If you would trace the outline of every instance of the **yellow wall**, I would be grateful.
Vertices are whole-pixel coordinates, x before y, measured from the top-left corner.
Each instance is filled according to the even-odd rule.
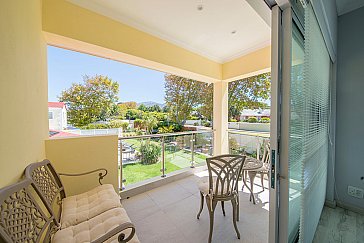
[[[80,7],[63,0],[43,0],[43,30],[50,33],[70,38],[106,48],[146,59],[152,61],[204,75],[214,79],[221,80],[222,75],[221,64],[215,62],[163,40],[111,19]]]
[[[256,75],[262,73],[270,71],[271,63],[271,46],[266,47],[233,60],[222,65],[223,81],[233,81],[238,79]]]
[[[13,0],[9,1],[1,1],[0,14],[0,134],[0,188],[16,181],[20,178],[25,168],[29,163],[42,160],[45,156],[44,145],[44,140],[48,135],[47,100],[46,44],[43,38],[41,20],[41,0],[35,0],[27,1],[21,0]]]
[[[58,173],[80,173],[100,168],[104,168],[108,170],[108,175],[104,178],[103,183],[113,184],[116,191],[118,188],[118,139],[116,135],[112,136],[103,136],[83,137],[67,138],[49,139],[45,141],[46,156],[52,163]],[[84,192],[98,185],[98,173],[79,177],[72,177],[62,176],[61,178],[63,183],[64,183],[67,196],[73,195]]]

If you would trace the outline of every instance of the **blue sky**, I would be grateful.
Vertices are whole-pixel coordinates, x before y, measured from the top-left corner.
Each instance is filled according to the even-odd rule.
[[[106,59],[85,54],[54,47],[48,45],[48,78],[49,82],[48,91],[48,101],[57,101],[61,91],[70,87],[72,83],[79,83],[83,81],[83,76],[86,75],[92,76],[96,74],[104,75],[119,83],[119,101],[135,101],[137,102],[152,101],[160,103],[164,103],[164,73],[140,67],[127,64]]]

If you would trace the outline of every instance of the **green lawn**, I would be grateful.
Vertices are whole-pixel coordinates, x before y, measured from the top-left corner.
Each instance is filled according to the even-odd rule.
[[[123,165],[123,179],[125,179],[124,185],[128,185],[136,183],[145,180],[162,175],[161,168],[161,162],[155,164],[149,165],[144,165],[138,162],[138,163]],[[186,151],[181,150],[173,153],[167,151],[165,155],[166,157],[165,167],[166,169],[166,174],[179,170],[183,168],[186,168],[190,166],[191,158],[191,153]],[[195,164],[198,165],[204,163],[207,156],[199,154],[195,154]]]
[[[123,165],[123,179],[125,179],[124,185],[128,185],[132,184],[155,177],[161,176],[162,175],[160,162],[155,164],[149,165],[143,165],[138,161],[134,162],[136,163],[131,164]],[[184,150],[179,150],[175,152],[170,150],[166,149],[165,154],[165,162],[166,174],[191,166],[191,152]],[[205,163],[207,155],[204,155],[195,153],[194,157],[195,165],[200,165]],[[128,139],[124,141],[138,150],[141,141],[138,139]]]
[[[144,165],[140,163],[137,163],[133,164],[123,165],[123,179],[127,179],[126,180],[123,185],[128,185],[148,179],[162,175],[161,171],[161,163],[158,163],[150,165]],[[167,161],[165,165],[167,169],[166,173],[173,171],[175,171],[181,169],[181,167],[179,167]]]

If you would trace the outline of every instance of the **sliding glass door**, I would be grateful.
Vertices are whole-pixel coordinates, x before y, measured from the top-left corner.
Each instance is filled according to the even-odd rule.
[[[277,85],[272,94],[272,110],[276,110],[272,123],[275,128],[276,134],[270,134],[276,142],[276,147],[272,147],[272,157],[275,161],[272,165],[271,177],[276,179],[271,183],[270,232],[270,242],[311,242],[313,238],[318,223],[325,199],[328,150],[329,84],[330,58],[313,10],[309,3],[303,7],[300,2],[286,6],[283,10],[277,6],[272,18],[272,50],[272,67],[272,82],[272,86]]]

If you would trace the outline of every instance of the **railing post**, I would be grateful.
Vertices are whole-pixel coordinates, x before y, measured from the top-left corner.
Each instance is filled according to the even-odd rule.
[[[162,170],[162,176],[161,176],[162,178],[166,177],[165,170],[166,172],[165,163],[165,136],[162,136],[162,167],[161,172]]]
[[[194,153],[194,147],[196,135],[194,132],[192,135],[191,133],[191,138],[190,142],[191,148],[191,164],[190,168],[195,168]]]
[[[120,165],[119,169],[120,173],[119,179],[120,177],[120,186],[119,191],[122,191],[123,189],[123,172],[122,165],[123,167],[122,161],[123,157],[122,152],[122,140],[120,139],[118,140],[119,144],[119,150],[120,154],[119,155],[120,161]]]

